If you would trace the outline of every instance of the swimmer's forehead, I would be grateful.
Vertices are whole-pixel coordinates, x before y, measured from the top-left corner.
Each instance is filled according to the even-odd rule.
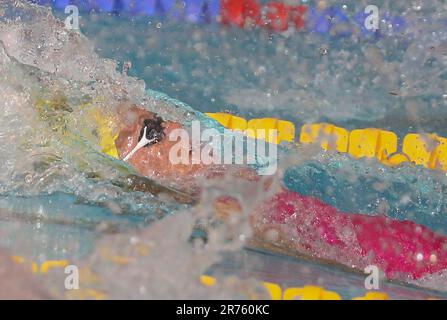
[[[154,119],[158,116],[153,112],[149,111],[142,108],[134,107],[129,107],[131,108],[121,109],[119,113],[125,123],[130,124],[134,124],[135,122],[139,122],[144,123],[142,122],[146,119]]]
[[[154,120],[158,123],[164,128],[176,128],[185,127],[184,123],[171,119],[173,118],[168,115],[166,119],[164,114],[163,116],[155,112],[147,110],[143,107],[126,105],[121,105],[117,111],[119,115],[120,121],[122,126],[127,127],[132,127],[136,126],[140,128],[145,125],[145,120]]]

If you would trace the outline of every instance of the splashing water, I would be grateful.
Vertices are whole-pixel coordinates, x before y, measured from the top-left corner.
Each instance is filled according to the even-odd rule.
[[[150,191],[138,190],[126,182],[129,176],[139,176],[133,168],[102,153],[94,115],[98,112],[112,118],[121,110],[137,105],[185,125],[199,119],[205,127],[216,127],[215,123],[186,105],[156,92],[146,90],[144,82],[116,71],[118,63],[100,57],[89,40],[80,33],[66,30],[61,22],[47,9],[18,1],[3,1],[0,5],[0,105],[4,111],[0,123],[0,186],[2,223],[0,229],[2,244],[39,260],[68,257],[99,276],[102,281],[84,284],[93,285],[112,298],[205,298],[266,297],[259,283],[228,279],[216,287],[204,289],[198,282],[199,277],[222,259],[224,253],[241,251],[251,240],[250,214],[280,190],[282,176],[287,187],[306,195],[314,195],[342,210],[371,214],[384,213],[399,220],[410,218],[445,234],[444,203],[445,177],[410,167],[395,169],[330,153],[323,154],[311,146],[291,151],[287,145],[281,150],[282,162],[270,188],[252,188],[250,184],[225,175],[219,182],[200,181],[203,192],[193,207],[184,194],[175,189],[176,180],[167,185],[160,181],[144,180]],[[229,80],[212,90],[222,90],[223,102],[243,108],[281,109],[283,114],[307,121],[325,118],[365,122],[388,119],[403,110],[412,110],[415,128],[431,129],[428,121],[416,121],[419,115],[436,110],[438,116],[444,112],[444,81],[429,82],[443,76],[445,35],[437,29],[431,33],[426,32],[427,25],[410,27],[403,33],[388,30],[387,36],[374,44],[358,45],[362,40],[356,35],[338,42],[309,35],[297,35],[303,49],[291,56],[285,52],[261,55],[271,63],[266,67],[251,63],[246,65],[255,75],[249,85],[237,86]],[[348,230],[339,230],[352,249],[343,256],[308,233],[301,239],[290,229],[291,239],[304,246],[309,241],[325,254],[325,259],[364,266],[365,261],[358,261],[358,244]],[[214,200],[222,196],[231,196],[241,201],[242,213],[224,224],[215,218]],[[212,46],[200,40],[200,31],[195,30],[195,38],[202,45],[182,48],[185,55],[192,50],[209,51],[205,56],[213,56]],[[297,41],[282,34],[271,40],[274,46],[285,50]],[[54,296],[70,298],[54,278],[49,278],[47,288]],[[416,283],[445,291],[445,287],[432,280],[445,279],[442,273]],[[399,8],[394,5],[393,10],[401,9],[409,21],[418,21],[413,8]],[[328,44],[329,52],[317,61],[314,56],[322,44]],[[202,81],[186,83],[193,91],[210,87]],[[190,237],[198,229],[205,229],[207,237]],[[285,55],[293,68],[285,73],[283,68]],[[238,49],[242,56],[251,53],[243,47]],[[213,79],[224,78],[212,69]],[[145,225],[172,213],[177,213],[149,225]],[[354,191],[348,195],[339,185]],[[237,83],[245,82],[246,76],[240,76]],[[398,90],[398,98],[387,93]],[[297,85],[292,89],[286,84],[291,81]],[[233,47],[220,54],[234,53]],[[149,76],[160,70],[150,69]]]
[[[49,10],[19,1],[8,1],[0,3],[0,92],[3,98],[0,106],[4,111],[0,126],[2,130],[0,137],[2,146],[0,187],[2,199],[2,243],[12,248],[16,254],[22,254],[41,262],[52,258],[81,257],[90,252],[94,252],[90,259],[81,263],[97,266],[104,280],[110,272],[116,274],[113,263],[106,259],[102,262],[104,247],[125,251],[132,250],[127,235],[113,237],[101,243],[94,250],[94,242],[104,233],[113,233],[122,228],[142,226],[165,215],[187,209],[189,200],[177,201],[183,196],[180,192],[147,179],[143,180],[149,193],[126,184],[126,179],[138,176],[133,168],[102,153],[95,119],[95,112],[113,116],[120,109],[136,105],[155,112],[167,120],[174,120],[187,126],[192,120],[201,120],[205,127],[215,126],[214,122],[183,104],[154,92],[148,95],[143,82],[117,72],[115,63],[97,56],[88,40],[79,33],[67,31]],[[152,253],[148,259],[141,259],[124,273],[118,283],[107,282],[104,289],[113,297],[149,297],[153,298],[184,297],[210,297],[198,280],[198,276],[219,259],[219,252],[241,249],[243,242],[236,238],[234,247],[228,230],[209,234],[206,245],[191,246],[188,241],[196,221],[190,211],[165,220],[140,235],[147,242]],[[222,285],[229,290],[212,289],[216,297],[246,297],[253,285],[235,291],[230,288],[240,286],[240,282],[232,285]],[[152,265],[156,273],[146,273],[148,279],[135,279],[148,265]],[[152,292],[154,281],[163,285],[166,291]],[[53,282],[49,289],[56,296],[62,296]],[[246,224],[239,221],[232,227],[238,229]],[[143,287],[146,280],[147,289],[134,287],[138,284]],[[209,208],[202,208],[204,214],[208,215]],[[116,290],[125,284],[126,290]],[[131,238],[139,237],[133,231]]]

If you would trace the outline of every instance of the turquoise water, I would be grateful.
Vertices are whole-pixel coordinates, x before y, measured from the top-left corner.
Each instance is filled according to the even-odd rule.
[[[128,73],[144,80],[149,87],[185,102],[203,112],[218,112],[227,110],[249,118],[271,116],[288,119],[299,126],[304,123],[326,121],[351,129],[366,127],[377,127],[394,131],[401,137],[408,132],[436,132],[441,135],[447,135],[444,119],[446,115],[445,101],[442,85],[445,66],[441,56],[436,53],[436,48],[426,53],[425,46],[442,49],[445,37],[442,26],[427,22],[415,23],[403,33],[387,29],[380,40],[365,36],[344,37],[310,32],[297,32],[285,35],[261,30],[243,30],[235,28],[226,28],[216,24],[202,25],[125,16],[113,17],[105,15],[92,16],[86,15],[81,22],[81,29],[86,35],[95,40],[97,51],[120,62],[131,61],[133,66]],[[431,15],[431,11],[407,12],[408,17],[414,14],[418,19]],[[414,38],[424,44],[418,50]],[[382,69],[373,66],[379,61],[383,65]],[[350,5],[359,11],[362,5]],[[435,13],[442,17],[442,12]]]
[[[85,16],[81,29],[94,40],[99,53],[120,62],[131,61],[133,66],[129,73],[145,80],[148,86],[181,100],[203,112],[229,111],[248,118],[273,116],[290,120],[299,128],[304,123],[326,121],[351,129],[376,127],[396,132],[401,137],[410,132],[435,132],[441,135],[447,135],[445,123],[446,113],[445,101],[437,87],[445,69],[444,62],[436,54],[417,52],[421,57],[410,66],[409,56],[413,46],[410,37],[419,32],[420,41],[442,47],[445,36],[443,32],[428,34],[437,25],[415,27],[405,34],[391,33],[384,35],[381,40],[365,37],[339,37],[306,32],[296,33],[289,36],[260,30],[243,30],[215,25],[201,25],[126,16],[114,17],[100,15],[95,17]],[[444,234],[447,230],[447,222],[445,217],[447,180],[444,174],[408,167],[391,170],[373,161],[364,160],[354,161],[344,156],[337,158],[319,159],[287,171],[285,181],[288,188],[307,195],[314,195],[344,211],[375,214],[378,210],[393,218],[412,219]],[[406,97],[393,95],[390,91],[405,91],[405,80],[392,78],[397,75],[368,68],[370,56],[377,55],[376,49],[381,49],[383,61],[414,80],[414,90],[419,90],[420,94],[410,94]],[[321,47],[330,48],[329,57],[318,54]],[[355,59],[350,71],[346,65],[350,58]],[[418,12],[419,17],[425,17],[428,12]],[[422,82],[431,81],[432,87]],[[414,74],[419,67],[420,75]],[[358,91],[358,83],[363,83]]]
[[[0,198],[1,223],[0,227],[3,236],[1,246],[13,247],[16,253],[31,257],[36,261],[42,260],[53,260],[84,257],[92,252],[96,242],[102,234],[121,232],[146,225],[154,218],[149,215],[145,216],[133,214],[115,215],[111,209],[101,206],[85,203],[72,195],[60,193],[56,193],[47,196],[31,197],[4,197]],[[18,240],[24,233],[30,236],[26,238]],[[107,226],[99,232],[101,225]]]
[[[305,195],[314,196],[334,206],[343,211],[355,213],[359,212],[372,215],[384,214],[396,220],[412,220],[443,234],[447,234],[447,218],[445,214],[447,203],[447,184],[445,172],[430,171],[424,168],[416,168],[409,166],[404,166],[391,170],[385,166],[373,160],[362,163],[347,156],[338,156],[337,160],[320,158],[306,162],[302,165],[287,170],[284,179],[285,184],[289,189]]]
[[[391,129],[401,135],[414,130],[445,134],[445,102],[436,81],[443,75],[444,62],[413,48],[408,35],[391,34],[378,43],[374,39],[334,37],[308,33],[274,34],[261,30],[240,30],[214,25],[200,25],[126,17],[115,17],[104,15],[84,15],[81,20],[81,30],[93,43],[99,56],[118,60],[118,71],[127,60],[133,62],[129,74],[145,81],[147,87],[167,94],[203,112],[228,110],[247,117],[273,116],[291,120],[298,126],[306,122],[328,121],[350,129],[369,126]],[[190,208],[136,192],[125,192],[111,183],[112,179],[121,177],[113,170],[97,168],[106,163],[92,152],[89,165],[101,173],[102,180],[91,178],[74,165],[80,156],[75,152],[60,148],[67,153],[63,160],[70,165],[69,172],[56,178],[56,183],[44,179],[44,188],[30,182],[32,193],[2,185],[3,196],[0,200],[2,245],[11,249],[13,253],[26,256],[40,262],[50,259],[85,259],[97,251],[97,242],[114,235],[144,229],[160,218]],[[308,156],[306,150],[290,150],[289,155],[295,158],[285,176],[284,182],[290,189],[318,197],[342,210],[374,214],[381,210],[393,218],[402,219],[410,218],[441,232],[446,232],[445,207],[445,175],[413,168],[388,169],[373,161],[356,161],[341,155]],[[335,290],[348,298],[364,293],[361,275],[299,258],[295,259],[249,250],[238,250],[229,258],[203,267],[210,273],[237,274],[275,282],[286,286],[316,284]],[[180,102],[168,99],[167,105],[161,107],[160,111],[186,122],[197,117],[209,126],[217,125]],[[396,298],[419,298],[438,293],[385,282],[384,289]],[[442,34],[419,36],[426,43],[442,50],[444,38]],[[160,239],[169,243],[169,235],[189,231],[178,227]],[[372,61],[383,59],[384,68],[375,69]],[[29,176],[18,169],[20,182]],[[161,98],[158,93],[148,90],[148,96]],[[419,53],[422,57],[416,62],[410,59]],[[182,253],[173,243],[170,251]],[[395,73],[411,79],[404,81]],[[424,86],[429,79],[434,85]],[[396,91],[401,95],[390,94]],[[169,271],[175,273],[173,266]]]

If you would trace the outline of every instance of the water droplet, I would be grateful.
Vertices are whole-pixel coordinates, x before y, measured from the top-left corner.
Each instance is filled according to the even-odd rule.
[[[32,183],[33,179],[32,175],[31,174],[27,174],[25,177],[25,182],[28,184]]]
[[[437,256],[435,254],[431,254],[429,260],[430,258],[430,262],[432,263],[436,263],[437,261]]]
[[[413,10],[418,11],[419,11],[423,8],[422,7],[421,1],[414,1],[412,6]]]
[[[325,47],[320,47],[319,51],[320,55],[327,55],[328,53],[328,49]]]

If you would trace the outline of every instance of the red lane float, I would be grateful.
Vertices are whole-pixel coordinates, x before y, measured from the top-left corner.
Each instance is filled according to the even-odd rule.
[[[264,222],[269,220],[269,225],[260,231],[267,231],[271,228],[278,230],[281,243],[285,246],[321,259],[328,259],[350,266],[354,265],[361,269],[369,265],[374,265],[385,272],[388,279],[419,279],[426,275],[434,274],[447,269],[447,237],[432,231],[426,227],[410,221],[400,221],[381,216],[369,216],[361,214],[355,214],[343,213],[315,198],[302,196],[294,192],[284,191],[277,195],[264,207],[258,210],[264,213],[259,217]]]
[[[222,0],[221,7],[221,24],[236,26],[242,28],[248,25],[251,26],[265,27],[275,31],[286,31],[291,24],[298,30],[304,29],[305,23],[305,16],[307,12],[307,6],[302,5],[292,6],[276,1],[271,2],[264,6],[262,6],[257,0]]]
[[[227,25],[232,25],[240,27],[243,27],[245,23],[244,10],[244,5],[245,1],[235,0],[222,0],[221,5],[221,23]]]
[[[305,17],[308,11],[308,7],[304,5],[297,5],[299,6],[291,7],[290,15],[290,19],[297,31],[298,30],[302,30],[305,26]]]
[[[247,0],[243,1],[240,1],[244,3],[244,18],[247,25],[250,25],[257,26],[261,24],[261,20],[262,12],[261,14],[262,6],[255,0]]]
[[[268,27],[275,31],[284,31],[288,29],[289,17],[291,11],[291,7],[283,3],[277,2],[272,2],[267,5],[267,12],[266,17],[267,17],[266,21]]]

